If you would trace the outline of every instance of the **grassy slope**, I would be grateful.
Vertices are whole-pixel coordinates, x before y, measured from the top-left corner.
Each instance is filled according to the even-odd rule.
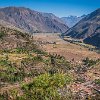
[[[67,88],[73,84],[76,83],[81,80],[77,80],[78,76],[81,73],[78,73],[74,70],[78,70],[82,69],[82,68],[84,64],[82,64],[79,69],[79,65],[75,65],[67,61],[68,60],[72,59],[74,57],[75,61],[77,61],[77,59],[84,58],[88,56],[93,58],[97,57],[98,59],[99,55],[93,52],[91,52],[84,48],[73,44],[67,43],[63,41],[55,35],[54,36],[49,34],[48,36],[43,34],[44,35],[33,36],[33,38],[26,34],[21,32],[0,26],[0,31],[4,33],[0,39],[0,67],[0,82],[1,80],[0,87],[0,99],[2,100],[7,99],[14,100],[23,100],[27,99],[32,100],[68,100],[74,100],[72,99],[76,96],[72,96],[71,88]],[[87,65],[85,65],[86,69],[87,70],[88,70]],[[76,56],[71,56],[71,54],[76,55]],[[47,49],[47,52],[43,51]],[[55,42],[57,43],[55,45],[54,41]],[[72,57],[69,59],[67,58]],[[56,39],[54,38],[57,37]],[[83,56],[85,57],[80,57]]]

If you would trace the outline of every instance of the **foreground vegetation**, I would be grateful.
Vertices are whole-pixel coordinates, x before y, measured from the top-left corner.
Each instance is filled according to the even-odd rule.
[[[66,60],[63,56],[55,54],[50,54],[44,51],[39,48],[39,45],[36,45],[36,41],[33,40],[31,36],[25,33],[22,33],[18,31],[14,30],[7,29],[7,33],[5,28],[5,33],[0,33],[0,41],[1,45],[0,52],[0,100],[82,100],[82,98],[81,91],[74,92],[71,88],[72,85],[78,83],[83,83],[87,81],[84,77],[81,77],[81,75],[95,67],[95,65],[99,63],[100,62],[99,58],[98,60],[94,60],[87,58],[82,61],[81,64],[74,64]],[[86,98],[90,100],[100,100],[98,99],[91,99],[91,98],[95,98],[99,94],[92,92],[94,93],[94,97],[92,95],[88,95],[88,93],[84,98],[84,100],[86,100]],[[95,79],[94,81],[93,79],[94,84],[99,85],[100,81],[99,79]],[[11,31],[9,35],[7,34],[8,30]],[[12,37],[14,38],[12,41]],[[9,43],[9,39],[10,37],[10,41]]]

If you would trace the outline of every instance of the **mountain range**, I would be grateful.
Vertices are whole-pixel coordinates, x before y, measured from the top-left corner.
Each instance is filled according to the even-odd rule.
[[[70,27],[71,28],[72,27],[77,23],[83,18],[87,15],[85,15],[79,16],[81,17],[70,15],[72,16],[64,17],[60,18],[65,22],[66,26],[67,24],[69,28]]]
[[[95,46],[100,47],[100,8],[98,9],[93,12],[89,14],[81,20],[74,26],[67,31],[66,30],[65,35],[72,37],[72,38],[83,39],[84,42],[90,44],[94,45]]]
[[[60,18],[51,13],[45,13],[32,10],[28,8],[20,7],[6,7],[4,8],[0,8],[0,25],[10,28],[12,28],[25,33],[27,32],[32,33],[36,33],[40,32],[47,33],[64,33],[65,36],[69,36],[73,38],[81,39],[86,43],[93,45],[97,47],[100,47],[100,8],[91,13],[90,14],[81,16],[82,17],[72,16]],[[72,28],[69,28],[70,27]]]
[[[6,22],[8,26],[12,26],[11,25],[22,30],[32,33],[35,32],[45,32],[58,33],[58,32],[60,33],[65,32],[68,28],[68,27],[61,19],[50,13],[44,13],[32,10],[28,8],[20,7],[8,7],[4,8],[0,8],[0,22],[4,21],[2,22],[5,23],[4,26],[5,24],[6,26]]]

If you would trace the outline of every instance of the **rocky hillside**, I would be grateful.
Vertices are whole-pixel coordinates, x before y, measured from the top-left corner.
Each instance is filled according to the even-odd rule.
[[[60,18],[69,26],[67,27],[72,27],[77,23],[83,18],[87,15],[83,15],[79,17],[78,16],[74,16],[70,15],[72,16],[64,17]]]
[[[97,10],[88,15],[84,18],[78,23],[73,27],[68,30],[65,34],[66,35],[70,36],[74,38],[83,39],[85,43],[92,44],[92,45],[100,47],[99,43],[100,45],[100,9],[97,9]]]
[[[88,58],[84,59],[80,62],[75,63],[73,62],[77,59],[72,59],[72,62],[67,60],[63,55],[58,53],[61,52],[65,55],[72,57],[74,52],[76,57],[81,53],[81,56],[84,55],[86,56],[86,51],[83,51],[83,49],[75,45],[76,46],[69,44],[64,44],[65,41],[57,39],[57,45],[56,42],[50,43],[50,38],[52,34],[51,34],[46,37],[43,35],[45,41],[41,41],[42,36],[39,35],[41,38],[38,37],[40,41],[36,41],[36,36],[32,36],[28,34],[21,32],[18,30],[11,29],[7,27],[0,25],[0,100],[85,100],[88,98],[91,100],[98,100],[100,99],[97,91],[99,91],[100,83],[99,75],[100,71],[100,60],[98,59],[93,60]],[[41,45],[42,47],[44,45],[45,47],[49,46],[53,46],[54,47],[49,47],[47,48],[53,51],[53,53],[40,49]],[[54,35],[58,35],[56,33],[52,36],[55,41]],[[92,54],[94,57],[94,53],[90,53],[89,51],[89,55]],[[68,55],[69,53],[73,54],[72,55]],[[67,54],[63,51],[67,51]],[[49,42],[46,40],[48,38]]]
[[[95,46],[100,47],[100,33],[97,33],[93,35],[92,36],[85,39],[84,38],[84,42],[90,44],[90,43]]]
[[[51,96],[52,98],[52,100],[56,100],[56,97],[58,100],[62,100],[63,96],[57,91],[65,86],[67,83],[68,85],[73,82],[71,74],[67,74],[67,72],[72,65],[67,61],[66,61],[64,57],[59,55],[54,54],[54,55],[49,54],[46,52],[40,49],[39,48],[39,44],[37,47],[36,41],[28,34],[23,33],[17,30],[14,30],[1,25],[0,26],[0,100],[27,100],[47,100],[45,99],[51,100]],[[28,90],[24,89],[26,88],[29,83],[29,85],[30,89]]]
[[[59,33],[65,32],[68,28],[68,26],[63,23],[60,19],[61,18],[59,18],[52,14],[48,13],[43,13],[31,10],[27,8],[21,7],[8,7],[4,8],[0,8],[0,20],[4,20],[3,21],[8,23],[16,27],[31,33],[36,32],[61,32]]]
[[[5,50],[19,47],[23,47],[23,46],[27,45],[29,38],[29,34],[23,33],[17,30],[8,28],[9,27],[5,27],[1,25],[0,26],[0,50]]]

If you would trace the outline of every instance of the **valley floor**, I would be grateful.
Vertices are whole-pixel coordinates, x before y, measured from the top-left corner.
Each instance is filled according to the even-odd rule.
[[[49,34],[43,33],[37,33],[39,34],[34,34],[33,37],[35,41],[36,39],[37,43],[39,43],[41,45],[41,49],[42,49],[49,53],[56,54],[64,56],[67,60],[77,62],[79,62],[83,59],[87,57],[91,58],[92,59],[96,59],[100,58],[100,54],[98,54],[95,52],[89,50],[89,49],[79,45],[70,43],[71,42],[64,41],[64,40],[60,38],[60,34],[59,33],[57,34],[47,33]]]

